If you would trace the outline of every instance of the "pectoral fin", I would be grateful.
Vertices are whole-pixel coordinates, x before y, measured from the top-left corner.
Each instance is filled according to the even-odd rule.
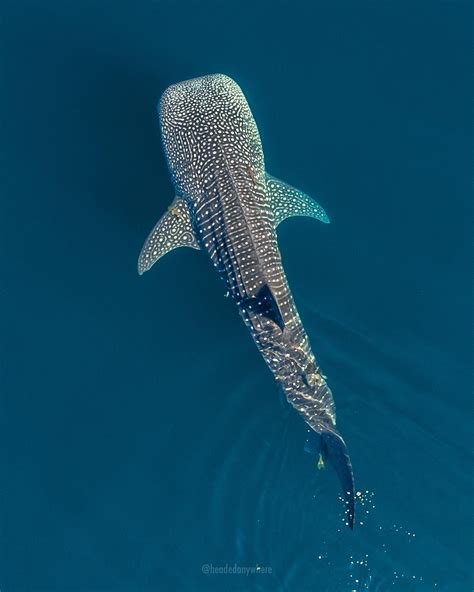
[[[149,270],[157,260],[170,251],[179,247],[190,247],[196,249],[200,248],[194,233],[188,205],[184,199],[176,197],[166,212],[157,223],[149,235],[142,248],[138,262],[138,272],[140,275]]]
[[[299,190],[277,179],[266,173],[266,183],[268,196],[272,210],[274,214],[275,228],[284,220],[289,217],[298,216],[306,216],[315,218],[325,223],[329,223],[329,219],[323,208],[313,199]]]

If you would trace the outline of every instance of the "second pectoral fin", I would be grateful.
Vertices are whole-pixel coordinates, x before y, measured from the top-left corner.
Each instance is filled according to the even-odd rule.
[[[329,219],[323,208],[313,199],[301,191],[266,173],[266,183],[269,202],[274,215],[275,227],[286,218],[294,216],[306,216],[315,218],[325,223],[329,223]]]
[[[138,271],[140,275],[149,270],[156,261],[171,250],[180,247],[190,247],[196,249],[200,248],[195,236],[191,219],[189,207],[186,201],[182,198],[176,197],[169,208],[157,223],[149,235],[142,248],[138,262]]]

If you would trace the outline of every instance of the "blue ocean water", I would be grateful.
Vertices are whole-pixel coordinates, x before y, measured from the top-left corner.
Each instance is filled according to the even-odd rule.
[[[407,2],[211,1],[3,0],[0,7],[1,358],[0,389],[0,592],[251,591],[468,591],[473,589],[472,328],[472,124],[472,5],[468,2],[443,0]],[[327,226],[308,219],[289,219],[277,232],[289,282],[314,350],[336,398],[339,425],[350,449],[359,494],[354,532],[345,528],[337,478],[331,470],[317,471],[314,458],[304,453],[305,425],[283,398],[204,254],[181,248],[141,278],[136,273],[137,257],[145,236],[174,197],[162,150],[155,109],[160,93],[171,83],[216,71],[231,75],[243,88],[260,129],[269,172],[318,198],[333,221]]]

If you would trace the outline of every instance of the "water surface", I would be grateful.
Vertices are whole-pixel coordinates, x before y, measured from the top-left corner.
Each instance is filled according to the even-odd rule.
[[[472,132],[470,122],[472,51],[469,2],[203,2],[9,1],[0,7],[1,217],[1,384],[0,589],[4,592],[199,590],[314,591],[467,591],[472,589],[472,292],[468,271],[471,267]],[[315,460],[303,452],[306,427],[284,400],[209,262],[200,252],[178,250],[140,279],[135,264],[144,238],[173,197],[156,123],[155,104],[167,84],[215,71],[229,74],[242,86],[259,125],[269,172],[316,196],[332,218],[329,227],[307,219],[287,220],[278,230],[284,264],[302,319],[337,402],[338,424],[350,448],[359,493],[354,533],[344,526],[337,479],[331,471],[316,471]],[[249,576],[202,573],[225,566],[260,567]]]

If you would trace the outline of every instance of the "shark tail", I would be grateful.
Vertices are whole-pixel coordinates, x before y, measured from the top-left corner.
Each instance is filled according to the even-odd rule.
[[[336,429],[328,424],[315,426],[311,431],[305,445],[305,451],[315,454],[320,454],[320,459],[318,463],[318,468],[322,468],[326,460],[332,465],[339,478],[343,493],[347,521],[351,531],[354,525],[355,511],[355,489],[353,471],[352,466],[347,447],[342,437]]]
[[[346,508],[346,514],[349,526],[352,531],[354,525],[355,511],[355,489],[353,471],[352,466],[347,447],[342,437],[336,429],[332,428],[322,430],[320,434],[321,440],[320,445],[322,457],[328,460],[336,472],[339,478],[342,487],[344,500]]]

